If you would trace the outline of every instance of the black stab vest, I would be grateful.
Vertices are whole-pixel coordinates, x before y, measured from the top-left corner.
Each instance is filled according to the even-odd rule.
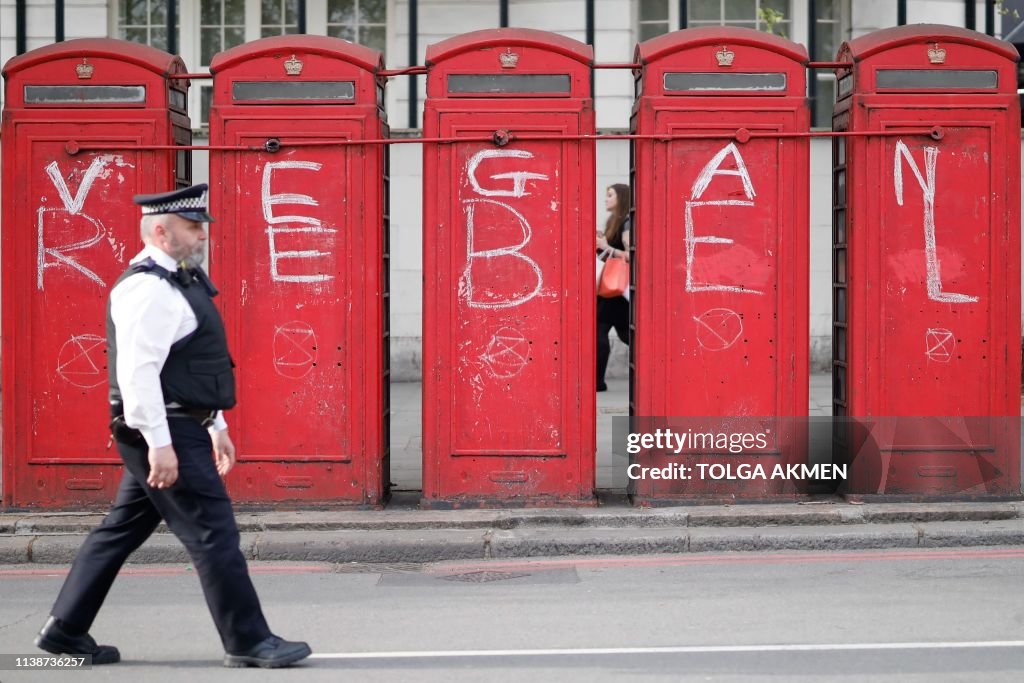
[[[162,278],[184,295],[197,320],[197,329],[171,346],[169,354],[160,374],[161,388],[165,403],[175,402],[186,408],[218,410],[230,409],[236,404],[234,366],[228,351],[226,335],[222,319],[205,287],[198,281],[183,283],[178,274],[169,271],[156,264],[152,259],[143,259],[129,267],[118,279],[114,286],[131,276],[153,276]],[[111,305],[108,297],[106,323],[108,351],[109,397],[113,412],[121,413],[122,397],[116,375],[117,353],[115,328],[111,314]]]

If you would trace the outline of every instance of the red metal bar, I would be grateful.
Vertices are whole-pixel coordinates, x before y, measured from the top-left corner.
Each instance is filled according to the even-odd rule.
[[[606,134],[552,135],[537,134],[521,135],[509,133],[505,142],[547,140],[651,140],[663,142],[690,139],[737,139],[742,143],[754,138],[855,137],[925,135],[934,137],[943,135],[942,127],[937,126],[927,129],[913,129],[878,131],[846,131],[782,132],[754,132],[742,129],[727,133],[657,134]],[[307,141],[280,143],[278,148],[293,147],[320,147],[366,145],[415,144],[427,143],[446,144],[465,142],[495,142],[494,136],[475,137],[441,137],[427,138],[421,137],[330,141]],[[173,150],[268,151],[265,146],[217,145],[145,145],[133,146],[95,145],[78,145],[71,141],[66,147],[71,155],[83,151],[110,151],[130,149],[141,150]]]
[[[807,68],[812,69],[832,69],[845,68],[852,69],[854,63],[842,62],[833,62],[823,61],[821,62],[810,62],[807,64]]]
[[[412,66],[407,68],[387,70],[383,70],[379,72],[380,75],[389,78],[394,76],[409,75],[423,75],[427,74],[427,66]]]

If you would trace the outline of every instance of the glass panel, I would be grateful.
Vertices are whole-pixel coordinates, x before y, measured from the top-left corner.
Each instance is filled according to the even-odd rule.
[[[846,258],[846,249],[835,249],[835,282],[839,284],[845,284],[847,281]]]
[[[297,25],[298,21],[297,6],[297,0],[285,0],[285,23]]]
[[[835,102],[835,81],[827,75],[818,76],[813,125],[826,127],[830,124]]]
[[[224,23],[227,25],[234,25],[239,26],[244,25],[245,21],[244,10],[245,0],[225,0]]]
[[[846,163],[846,143],[845,138],[840,137],[835,139],[835,151],[834,166],[844,166]]]
[[[557,93],[568,94],[571,90],[571,80],[569,75],[546,75],[532,74],[518,75],[504,74],[500,75],[486,74],[478,75],[448,75],[448,92],[453,93]]]
[[[815,0],[815,16],[819,19],[839,19],[840,7],[840,0]]]
[[[146,25],[148,11],[147,0],[128,0],[127,10],[123,15],[126,24],[135,25]]]
[[[846,202],[846,170],[840,170],[835,173],[835,201],[837,206],[841,205],[845,206]]]
[[[211,26],[220,25],[221,21],[221,0],[201,0],[201,24],[205,26]]]
[[[727,0],[725,3],[725,17],[726,21],[742,20],[751,21],[755,20],[757,16],[756,7],[756,0]]]
[[[153,47],[165,50],[167,49],[167,32],[166,28],[153,28],[150,32],[150,39],[149,44]]]
[[[846,328],[835,328],[834,331],[836,347],[838,358],[845,360],[847,352],[846,341]]]
[[[98,103],[126,103],[133,104],[146,103],[146,86],[126,86],[104,85],[100,86],[70,85],[40,86],[25,85],[23,91],[25,103],[30,104],[75,104]]]
[[[226,49],[240,45],[245,42],[245,29],[242,27],[237,27],[235,28],[226,28],[224,31],[224,49]]]
[[[774,10],[780,13],[785,17],[787,21],[790,19],[789,14],[789,10],[790,0],[761,0],[760,7]]]
[[[163,0],[159,0],[152,3],[150,11],[150,23],[157,26],[166,25],[167,16],[166,9],[166,5]]]
[[[232,87],[232,96],[235,101],[310,100],[354,100],[354,81],[252,81],[250,82],[233,82]]]
[[[690,20],[721,20],[721,5],[720,0],[691,0],[688,4]]]
[[[668,33],[668,22],[664,23],[649,23],[641,24],[639,28],[639,39],[641,42],[654,37]]]
[[[667,21],[669,17],[669,13],[668,0],[640,0],[640,22],[653,21]]]
[[[282,31],[281,26],[263,26],[261,29],[261,38],[270,37],[274,36],[281,35]]]
[[[379,50],[383,52],[385,48],[386,40],[386,29],[382,26],[376,26],[372,27],[364,27],[360,29],[359,44]]]
[[[834,218],[835,238],[834,238],[837,245],[846,243],[846,214],[845,210],[836,210]]]
[[[127,23],[128,19],[128,0],[119,0],[118,5],[118,19],[121,24]]]
[[[978,89],[996,89],[998,85],[998,73],[994,70],[912,70],[878,69],[876,76],[878,89],[887,88],[955,88]]]
[[[354,29],[350,26],[342,26],[334,25],[327,28],[327,35],[338,38],[340,38],[351,41],[354,41]]]
[[[360,0],[359,6],[360,12],[360,21],[364,23],[372,23],[385,24],[387,19],[387,4],[386,0]]]
[[[785,91],[787,82],[786,73],[728,73],[706,72],[671,72],[664,75],[664,90],[669,91],[705,91],[709,90],[730,91]]]
[[[816,59],[823,61],[831,61],[835,59],[840,43],[840,23],[819,22],[816,24],[817,30]]]
[[[201,63],[204,65],[209,65],[215,55],[221,51],[221,29],[217,28],[203,28],[201,31]]]
[[[774,35],[777,35],[781,37],[790,38],[791,28],[791,23],[785,20],[774,25],[773,30]],[[766,25],[762,24],[759,24],[759,28],[766,29]]]
[[[121,37],[126,40],[142,44],[147,44],[148,39],[147,30],[146,28],[126,28],[121,30]]]
[[[834,368],[833,395],[835,400],[844,401],[846,397],[845,384],[845,369],[841,367]]]
[[[200,121],[203,124],[209,124],[209,114],[212,103],[212,87],[208,86],[201,86],[201,92]]]
[[[281,24],[281,0],[261,0],[261,23],[265,25],[274,24]]]
[[[355,15],[354,0],[329,0],[328,7],[328,23],[340,23],[353,24],[355,21]]]
[[[291,25],[284,28],[284,34],[293,35],[298,33],[298,25]]]

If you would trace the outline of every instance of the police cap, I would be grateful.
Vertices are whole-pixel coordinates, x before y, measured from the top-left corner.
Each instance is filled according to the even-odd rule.
[[[208,186],[205,182],[185,188],[163,193],[139,195],[133,197],[134,203],[140,206],[144,215],[166,214],[171,213],[176,214],[188,220],[198,222],[213,222],[214,218],[207,212],[208,204]]]

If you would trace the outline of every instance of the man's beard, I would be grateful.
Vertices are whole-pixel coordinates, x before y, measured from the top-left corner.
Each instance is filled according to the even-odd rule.
[[[188,251],[184,246],[182,241],[172,236],[169,245],[174,251],[172,255],[176,260],[181,262],[191,268],[196,268],[201,266],[205,255],[205,242],[198,242]]]
[[[185,256],[183,260],[191,267],[196,268],[201,267],[205,256],[205,243],[200,242],[193,247],[190,253]]]

